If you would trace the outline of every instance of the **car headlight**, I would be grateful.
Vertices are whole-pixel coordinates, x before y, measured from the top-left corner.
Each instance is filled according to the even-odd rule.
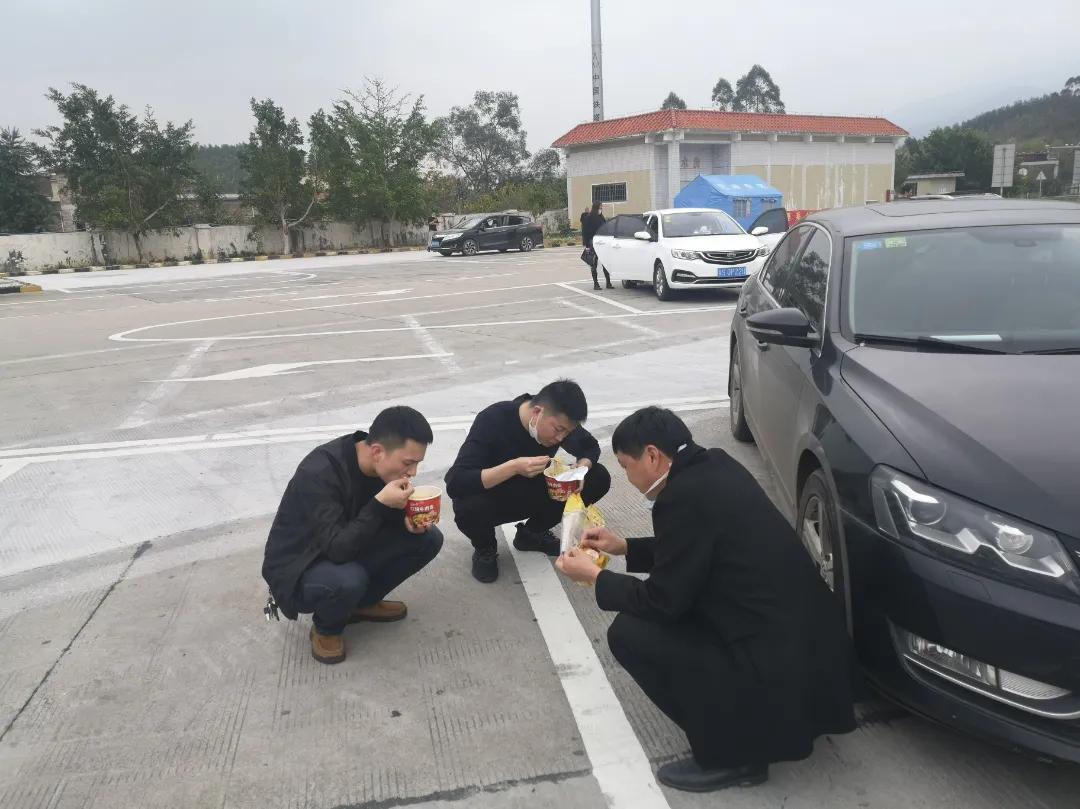
[[[683,260],[697,260],[701,259],[701,254],[696,251],[691,251],[675,249],[671,249],[671,254],[673,258]]]
[[[452,234],[441,237],[443,238],[440,239],[444,242],[455,240],[459,238],[461,234]]]
[[[900,542],[960,564],[971,566],[1031,585],[1039,581],[1080,594],[1080,576],[1061,543],[1053,534],[1012,517],[1006,516],[887,467],[878,466],[871,476],[871,492],[877,525],[880,530]]]
[[[758,248],[757,255],[758,258],[766,257],[771,253],[771,249],[768,245],[763,245]]]

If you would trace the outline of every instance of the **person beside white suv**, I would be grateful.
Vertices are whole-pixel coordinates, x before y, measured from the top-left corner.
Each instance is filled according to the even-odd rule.
[[[763,266],[766,256],[787,230],[786,212],[781,208],[766,211],[754,224],[749,233],[730,215],[717,209],[681,208],[650,211],[643,214],[618,215],[603,225],[593,238],[593,247],[601,265],[626,288],[649,284],[660,300],[670,300],[677,291],[740,286]]]

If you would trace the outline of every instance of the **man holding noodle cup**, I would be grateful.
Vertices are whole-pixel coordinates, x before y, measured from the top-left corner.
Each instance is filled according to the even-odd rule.
[[[345,659],[343,633],[346,625],[363,621],[390,622],[406,618],[407,610],[404,602],[384,600],[386,595],[429,563],[440,551],[444,537],[436,526],[440,516],[441,489],[425,486],[414,488],[412,481],[434,436],[424,415],[407,406],[395,406],[379,412],[368,430],[345,435],[315,449],[304,458],[285,491],[267,541],[262,572],[271,592],[267,617],[279,610],[292,620],[300,613],[312,613],[311,645],[313,658],[323,663],[338,663]]]

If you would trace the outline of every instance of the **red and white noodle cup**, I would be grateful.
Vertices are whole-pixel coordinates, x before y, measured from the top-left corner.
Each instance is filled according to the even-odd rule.
[[[427,530],[438,523],[440,518],[442,489],[436,486],[417,486],[407,501],[405,512],[414,528]]]

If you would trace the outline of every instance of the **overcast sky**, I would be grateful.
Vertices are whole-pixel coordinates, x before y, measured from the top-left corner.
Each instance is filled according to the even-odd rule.
[[[251,121],[247,99],[271,97],[301,121],[368,76],[380,77],[407,93],[422,94],[432,117],[469,102],[476,88],[517,92],[531,149],[542,148],[591,114],[589,0],[455,0],[213,0],[95,0],[2,0],[3,45],[0,49],[0,125],[24,130],[56,122],[56,111],[43,96],[48,87],[83,82],[138,110],[151,104],[160,120],[194,120],[199,143],[246,141]],[[669,90],[675,90],[693,108],[708,108],[712,86],[721,75],[733,83],[756,61],[766,67],[780,87],[789,112],[885,115],[921,136],[930,125],[948,123],[1020,97],[1059,90],[1068,76],[1080,74],[1080,1],[1045,0],[1028,8],[996,0],[906,0],[894,3],[790,0],[731,2],[716,0],[603,0],[603,48],[606,115],[612,117],[657,109]]]

